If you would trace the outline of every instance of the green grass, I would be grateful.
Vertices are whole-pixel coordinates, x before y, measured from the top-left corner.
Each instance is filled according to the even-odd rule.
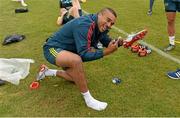
[[[60,78],[53,77],[48,78],[41,82],[41,87],[37,90],[33,91],[29,89],[29,84],[34,80],[40,64],[46,64],[51,68],[57,68],[46,61],[43,56],[42,51],[42,45],[46,38],[58,29],[55,23],[58,13],[58,0],[27,0],[27,4],[29,5],[29,13],[15,14],[13,10],[21,5],[10,0],[1,0],[0,5],[0,41],[2,42],[4,37],[10,34],[18,33],[26,35],[27,38],[21,42],[12,44],[7,46],[0,46],[0,58],[30,58],[35,60],[35,63],[31,65],[30,73],[26,79],[22,80],[18,86],[8,83],[4,86],[0,86],[0,115],[5,117],[10,116],[49,116],[54,117],[63,116],[67,117],[104,116],[108,117],[125,116],[180,116],[180,90],[179,81],[170,79],[165,75],[167,71],[174,70],[180,66],[180,65],[153,52],[149,56],[141,58],[123,47],[113,54],[102,59],[91,62],[84,63],[85,70],[89,88],[93,96],[98,99],[107,102],[108,106],[106,110],[98,112],[86,107],[82,97],[75,85]],[[161,49],[168,44],[168,37],[166,29],[166,17],[162,0],[156,0],[154,6],[154,11],[151,17],[146,15],[148,9],[149,1],[147,0],[87,0],[86,4],[82,4],[82,8],[90,13],[95,13],[105,6],[112,7],[117,11],[118,19],[115,26],[128,32],[128,33],[140,30],[147,26],[149,32],[145,40],[145,41]],[[180,15],[178,12],[176,20],[176,37],[180,40]],[[176,49],[168,53],[177,58],[180,59],[180,45],[177,44]],[[120,77],[122,81],[121,85],[116,85],[112,84],[111,79],[114,77]],[[110,33],[113,37],[119,36],[126,37],[113,29]]]

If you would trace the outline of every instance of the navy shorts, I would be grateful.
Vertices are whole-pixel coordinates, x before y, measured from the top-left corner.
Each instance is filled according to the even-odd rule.
[[[56,60],[57,54],[63,50],[64,49],[51,47],[50,46],[44,45],[43,48],[44,56],[48,62],[49,62],[54,65],[56,65]]]
[[[167,12],[176,12],[176,11],[180,12],[180,1],[177,1],[173,0],[175,1],[171,0],[164,0],[165,10]]]

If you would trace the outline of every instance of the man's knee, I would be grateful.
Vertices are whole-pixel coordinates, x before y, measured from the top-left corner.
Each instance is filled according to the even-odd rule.
[[[82,61],[81,57],[78,55],[76,55],[72,60],[72,66],[74,67],[81,66],[83,62]]]
[[[175,19],[174,18],[168,18],[168,24],[172,25],[173,23],[174,25]]]

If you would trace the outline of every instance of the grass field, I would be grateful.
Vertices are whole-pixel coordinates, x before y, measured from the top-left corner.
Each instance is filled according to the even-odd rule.
[[[154,51],[149,56],[140,58],[135,54],[124,48],[119,48],[118,51],[113,54],[102,59],[86,63],[84,65],[89,88],[93,96],[98,99],[107,102],[108,106],[106,110],[98,112],[86,107],[82,97],[75,85],[60,78],[53,77],[47,78],[41,82],[41,87],[37,90],[33,91],[29,89],[29,85],[35,78],[40,64],[46,64],[51,68],[57,68],[46,61],[43,56],[42,50],[42,46],[45,39],[58,29],[55,23],[58,13],[58,0],[27,0],[29,11],[29,13],[15,14],[13,10],[21,5],[10,0],[0,0],[0,41],[1,43],[6,35],[17,33],[26,35],[27,38],[21,42],[5,46],[0,45],[0,58],[30,58],[35,60],[35,63],[31,65],[30,73],[26,79],[22,80],[18,86],[13,85],[9,83],[3,86],[0,86],[0,117],[16,116],[27,117],[27,116],[48,117],[58,117],[62,116],[67,117],[103,117],[144,116],[166,117],[173,116],[180,116],[180,85],[179,80],[171,80],[166,76],[166,72],[172,70],[176,70],[180,65],[160,55]],[[82,8],[89,13],[95,13],[102,8],[107,6],[115,9],[118,15],[118,19],[115,26],[129,33],[140,30],[146,27],[149,32],[144,41],[159,49],[162,49],[168,45],[168,37],[166,28],[167,24],[164,8],[163,0],[155,0],[155,2],[152,16],[147,16],[147,12],[149,4],[149,0],[87,0],[87,3],[82,4]],[[178,12],[176,20],[176,37],[180,42],[180,15]],[[180,60],[180,44],[177,44],[176,49],[167,53]],[[112,84],[111,79],[114,77],[120,77],[123,82],[119,85]],[[113,37],[121,36],[124,37],[126,36],[113,29],[110,33]]]

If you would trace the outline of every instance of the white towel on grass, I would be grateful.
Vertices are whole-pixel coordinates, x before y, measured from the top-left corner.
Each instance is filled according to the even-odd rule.
[[[0,79],[6,81],[7,81],[13,84],[18,85],[20,80],[20,79],[24,79],[29,73],[30,65],[30,63],[34,63],[34,60],[30,59],[26,59],[12,58],[8,59],[2,58],[0,58]]]

